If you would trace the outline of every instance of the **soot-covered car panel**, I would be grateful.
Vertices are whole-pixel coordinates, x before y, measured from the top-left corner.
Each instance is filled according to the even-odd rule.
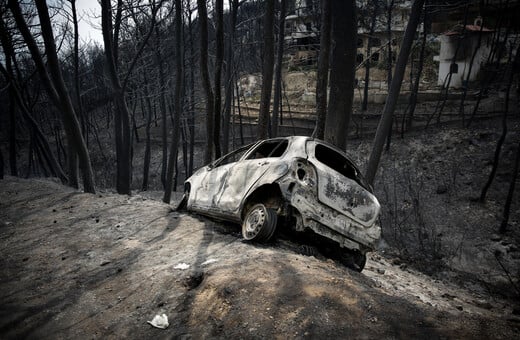
[[[311,230],[318,234],[336,242],[341,246],[358,253],[361,269],[364,264],[366,252],[374,249],[380,237],[380,229],[378,222],[380,206],[370,187],[364,181],[357,168],[342,151],[322,141],[306,137],[295,136],[265,140],[240,148],[202,168],[185,181],[185,203],[188,210],[242,224],[242,234],[247,240],[265,241],[272,237],[280,218],[297,231]]]

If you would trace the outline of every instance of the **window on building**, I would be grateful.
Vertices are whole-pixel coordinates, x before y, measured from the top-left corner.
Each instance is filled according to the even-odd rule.
[[[362,47],[364,46],[363,41],[363,39],[362,38],[358,38],[357,41],[357,47],[360,48],[358,47]]]
[[[356,63],[361,64],[363,62],[364,58],[363,54],[362,53],[358,53],[356,57]]]
[[[380,54],[377,52],[373,53],[371,56],[371,60],[374,62],[378,62],[380,58]]]
[[[374,47],[380,47],[381,45],[381,40],[378,38],[372,38],[371,41],[371,46]]]

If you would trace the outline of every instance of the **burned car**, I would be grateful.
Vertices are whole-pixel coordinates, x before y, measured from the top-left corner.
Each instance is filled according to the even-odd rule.
[[[297,231],[311,231],[337,243],[353,261],[355,269],[361,271],[365,265],[367,252],[375,249],[380,237],[381,230],[378,221],[380,206],[369,185],[365,182],[357,167],[341,150],[323,141],[304,136],[294,136],[264,140],[240,148],[201,168],[185,181],[185,196],[181,203],[187,210],[205,215],[242,224],[242,234],[245,239],[261,242],[272,238],[280,221]]]

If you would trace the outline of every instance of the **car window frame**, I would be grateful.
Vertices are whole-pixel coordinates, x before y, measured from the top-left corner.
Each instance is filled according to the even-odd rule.
[[[290,147],[290,140],[286,138],[275,138],[271,139],[263,140],[252,146],[250,151],[249,151],[245,154],[241,160],[253,160],[257,159],[274,158],[281,158],[286,154]],[[256,149],[265,143],[275,142],[273,141],[277,141],[278,143],[273,149],[268,156],[260,158],[250,158],[250,156],[254,153]],[[277,150],[280,145],[282,145],[283,142],[287,142],[287,146],[284,152],[279,156],[273,157],[275,156],[271,156],[272,153]]]
[[[257,143],[256,141],[255,143],[251,143],[238,148],[238,149],[234,150],[214,161],[209,164],[208,165],[210,169],[214,169],[224,165],[235,163],[243,159],[244,155],[248,154],[248,150],[254,147]],[[222,164],[223,160],[232,155],[241,152],[243,152],[245,150],[244,154],[239,158],[233,162]]]
[[[306,144],[306,150],[308,155],[311,155],[311,151],[312,153],[312,157],[322,164],[337,172],[337,171],[326,164],[320,161],[316,156],[316,146],[319,145],[326,147],[338,153],[347,160],[350,165],[355,171],[355,178],[350,178],[359,184],[363,187],[373,193],[373,188],[365,179],[362,173],[355,163],[350,159],[347,154],[334,146],[322,141],[313,140],[309,140]],[[308,148],[309,142],[312,143],[312,149],[310,151]]]

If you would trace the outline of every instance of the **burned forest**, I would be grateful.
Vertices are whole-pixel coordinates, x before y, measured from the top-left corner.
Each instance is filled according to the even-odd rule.
[[[455,338],[512,339],[520,337],[520,2],[509,0],[167,0],[0,0],[0,335],[1,339],[38,338],[220,338],[292,338]]]

